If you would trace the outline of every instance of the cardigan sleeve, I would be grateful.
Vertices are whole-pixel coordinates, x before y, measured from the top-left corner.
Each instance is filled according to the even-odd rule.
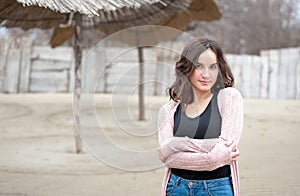
[[[172,113],[168,107],[171,104],[169,103],[160,108],[160,110],[158,114],[158,141],[159,139],[158,155],[162,162],[169,156],[177,152],[191,152],[206,153],[210,151],[215,145],[217,141],[218,140],[214,139],[201,140],[196,143],[191,139],[187,137],[173,137],[173,117]]]
[[[212,170],[221,166],[229,163],[231,157],[230,154],[231,152],[222,144],[216,145],[217,139],[212,139],[202,140],[201,145],[196,146],[192,139],[185,137],[173,137],[173,116],[171,111],[167,104],[160,109],[158,116],[158,137],[159,141],[158,156],[161,161],[169,168],[180,168],[194,170]],[[222,153],[219,152],[222,151]]]
[[[220,91],[218,98],[218,103],[222,119],[221,134],[219,138],[213,139],[201,139],[179,138],[173,137],[173,117],[172,113],[168,107],[162,107],[159,113],[158,133],[159,141],[158,155],[161,161],[169,168],[178,168],[194,170],[212,170],[230,163],[231,157],[231,153],[224,144],[224,142],[234,142],[236,146],[240,139],[243,123],[243,111],[242,98],[239,92],[236,89],[228,87]]]
[[[243,112],[243,102],[241,94],[235,88],[229,87],[220,91],[220,95],[218,98],[218,102],[220,106],[220,112],[222,117],[222,121],[221,132],[220,138],[224,140],[225,141],[233,141],[237,146],[240,140],[243,128],[243,123],[244,119]]]
[[[223,143],[217,143],[212,150],[206,153],[200,152],[178,152],[173,154],[169,156],[164,160],[164,164],[169,168],[175,168],[192,170],[199,171],[210,171],[218,168],[222,166],[230,164],[231,160],[231,151],[227,148],[225,147]]]

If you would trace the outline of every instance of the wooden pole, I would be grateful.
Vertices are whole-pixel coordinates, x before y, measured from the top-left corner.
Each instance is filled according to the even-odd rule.
[[[139,112],[139,116],[138,120],[143,121],[141,120],[145,120],[144,101],[144,64],[143,47],[141,41],[141,39],[139,29],[136,30],[137,42],[138,51],[139,67],[139,82],[138,95],[139,93],[138,102]]]
[[[77,12],[76,14],[75,12],[75,27],[74,42],[74,46],[75,68],[75,81],[74,98],[74,102],[73,106],[74,114],[78,130],[75,129],[74,133],[76,153],[81,153],[83,148],[81,139],[79,136],[78,132],[80,129],[80,104],[81,84],[81,72],[80,68],[82,57],[82,30],[81,26],[82,22],[82,18],[81,14]]]
[[[143,51],[143,47],[140,47],[139,45],[138,49],[139,65],[139,120],[145,120],[144,102],[144,62]]]

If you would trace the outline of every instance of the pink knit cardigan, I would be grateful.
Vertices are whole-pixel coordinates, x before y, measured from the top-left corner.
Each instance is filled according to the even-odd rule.
[[[164,163],[166,167],[162,186],[161,195],[165,196],[167,183],[170,177],[170,168],[176,168],[200,171],[210,171],[225,165],[230,164],[234,195],[240,196],[238,164],[237,161],[231,160],[231,152],[224,144],[234,142],[236,146],[238,145],[241,135],[243,127],[243,103],[241,94],[235,88],[229,87],[219,91],[218,97],[218,105],[220,113],[222,117],[221,134],[219,138],[211,139],[191,139],[187,137],[173,137],[173,131],[174,121],[173,117],[179,102],[170,101],[161,107],[158,118],[158,138],[159,142],[158,155],[159,159]]]

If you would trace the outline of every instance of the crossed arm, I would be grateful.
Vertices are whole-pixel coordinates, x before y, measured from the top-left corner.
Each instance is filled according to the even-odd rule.
[[[218,103],[222,118],[221,136],[215,139],[191,139],[187,137],[173,137],[173,117],[170,111],[166,108],[162,107],[159,113],[158,132],[159,143],[158,156],[165,165],[170,168],[176,168],[200,171],[210,171],[215,169],[224,165],[230,164],[232,160],[232,151],[235,151],[240,138],[243,126],[243,107],[242,98],[239,92],[233,88],[225,88],[218,94]]]

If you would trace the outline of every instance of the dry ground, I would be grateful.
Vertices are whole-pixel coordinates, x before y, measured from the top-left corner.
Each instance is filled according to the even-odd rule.
[[[73,133],[74,129],[72,111],[72,94],[39,94],[11,95],[1,94],[0,99],[0,195],[61,196],[87,196],[103,195],[107,196],[130,195],[154,196],[159,194],[163,172],[163,168],[142,172],[129,172],[111,167],[98,160],[85,148],[84,153],[74,154],[74,144]],[[240,146],[241,155],[240,160],[241,188],[242,196],[253,195],[300,195],[300,152],[300,100],[295,101],[273,100],[254,100],[246,99],[244,103],[245,109],[245,121],[244,130]],[[116,123],[114,118],[128,117],[127,122],[131,121],[124,109],[124,97],[120,96],[114,98],[113,106],[118,116],[111,116],[111,95],[97,95],[97,109],[101,112],[105,120],[103,125],[107,131],[108,136],[114,138],[116,143],[134,148],[134,144],[140,147],[155,148],[157,143],[155,134],[137,144],[135,138],[131,139],[120,129],[120,125]],[[147,107],[154,111],[159,107],[159,103],[165,102],[167,98],[155,98],[147,97]],[[136,104],[136,98],[130,100],[132,109]],[[133,119],[136,118],[136,112],[133,112]],[[126,119],[121,119],[121,121],[126,123]]]

